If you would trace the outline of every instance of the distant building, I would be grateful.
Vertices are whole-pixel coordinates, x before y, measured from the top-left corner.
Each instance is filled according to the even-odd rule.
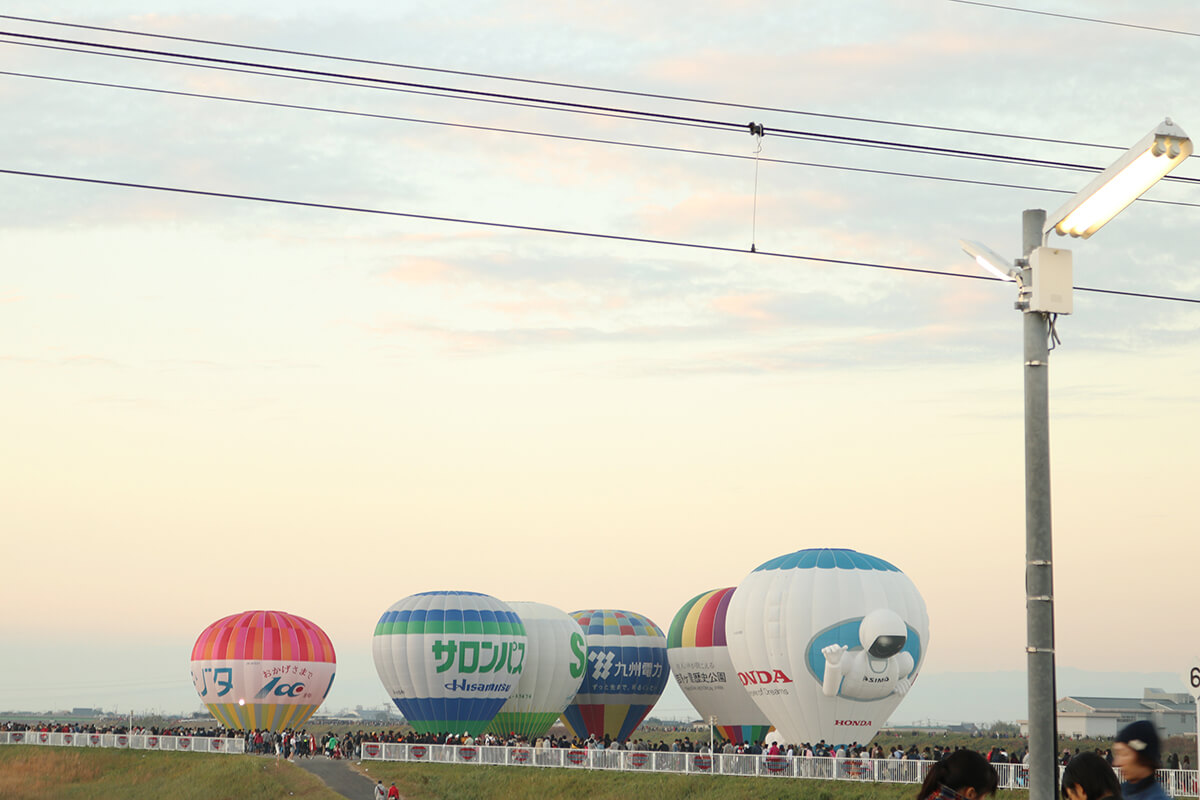
[[[1059,700],[1056,707],[1058,734],[1065,737],[1084,738],[1113,738],[1122,727],[1136,720],[1148,720],[1153,722],[1161,737],[1197,734],[1196,704],[1188,693],[1171,693],[1155,688],[1145,688],[1142,699],[1080,696],[1068,696]],[[1028,735],[1028,721],[1021,721],[1021,733]]]

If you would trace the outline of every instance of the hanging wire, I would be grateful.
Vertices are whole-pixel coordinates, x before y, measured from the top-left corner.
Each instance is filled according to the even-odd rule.
[[[1061,344],[1061,340],[1057,332],[1056,325],[1058,314],[1049,314],[1048,331],[1048,337],[1049,341],[1048,352],[1056,349]]]
[[[765,134],[765,130],[763,124],[751,122],[748,126],[751,134],[756,140],[754,177],[753,203],[752,210],[752,240],[750,249],[752,253],[756,252],[756,234],[757,200],[760,157],[762,150],[762,140]]]

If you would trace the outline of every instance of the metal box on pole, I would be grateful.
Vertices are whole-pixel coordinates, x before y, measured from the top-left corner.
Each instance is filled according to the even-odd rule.
[[[1073,264],[1071,251],[1063,249],[1043,246],[1034,249],[1029,256],[1029,263],[1032,280],[1029,311],[1053,314],[1071,314],[1073,310]]]

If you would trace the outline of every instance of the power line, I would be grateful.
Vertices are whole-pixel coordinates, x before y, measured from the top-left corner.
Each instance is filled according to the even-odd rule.
[[[656,151],[770,163],[794,166],[981,186],[1071,195],[1073,190],[908,172],[841,165],[777,158],[769,158],[699,149],[606,139],[446,121],[246,98],[79,79],[19,72],[0,71],[0,75],[103,88],[110,88],[171,96],[218,101],[408,123],[440,126],[466,130],[545,138],[555,140],[606,145]],[[1200,208],[1200,203],[1141,198],[1138,202],[1144,202],[1185,207]]]
[[[11,42],[0,39],[0,43],[43,49],[170,65],[292,80],[339,86],[386,91],[447,99],[448,95],[441,92],[357,83],[358,82],[309,77],[223,66],[117,53],[100,52],[84,49],[28,42]],[[470,98],[454,97],[452,99],[465,99],[478,102],[522,108],[583,113],[593,116],[629,120],[629,116],[596,112],[581,112],[568,109],[549,108],[536,104],[477,97]],[[670,124],[682,127],[691,127],[707,130],[713,130],[709,125],[675,122]],[[645,122],[664,122],[652,119],[641,119]]]
[[[1011,6],[975,0],[948,0],[956,3],[1031,14],[1129,28],[1180,35],[1196,37],[1200,34],[1195,32],[1101,19]]]
[[[304,76],[350,80],[377,85],[440,91],[452,96],[480,97],[540,103],[548,106],[579,110],[584,112],[599,111],[676,122],[699,123],[742,132],[746,127],[745,123],[715,120],[656,112],[632,110],[568,101],[548,99],[471,89],[328,71],[167,51],[20,33],[11,31],[0,31],[0,35],[55,44],[81,46],[141,55],[166,56],[213,64],[274,70]]]
[[[623,147],[742,160],[754,160],[754,156],[690,148],[606,139],[428,119],[255,99],[87,80],[7,71],[0,71],[1,75],[96,87],[111,88],[172,96],[219,101],[400,122],[441,126],[474,131],[490,132]],[[854,167],[776,158],[759,157],[759,161],[769,163],[967,184],[1055,193],[1070,194],[1070,190],[897,171]],[[1187,203],[1172,201],[1152,201],[1170,204],[1200,207],[1200,203]]]
[[[1003,138],[1031,142],[1112,149],[1124,149],[1117,146],[1014,134],[819,112],[796,109],[650,92],[502,75],[494,73],[460,70],[353,57],[224,41],[155,33],[151,32],[0,14],[0,19],[192,43],[369,65],[551,87],[741,109],[908,128],[941,132]]]
[[[0,35],[57,44],[32,44],[28,42],[10,42],[6,43],[57,48],[62,44],[79,45],[117,51],[116,57],[146,60],[148,55],[195,60],[206,63],[168,62],[178,65],[242,71],[246,66],[285,73],[252,73],[276,77],[286,77],[324,82],[330,78],[364,82],[351,85],[409,91],[416,89],[446,93],[442,96],[493,102],[520,101],[541,109],[619,117],[634,121],[644,121],[702,127],[729,132],[746,130],[743,123],[532,97],[348,74],[147,49],[0,31]],[[865,138],[772,127],[768,132],[774,137],[901,151],[907,153],[981,160],[1007,164],[1099,173],[1103,168],[1074,163]],[[1200,184],[1200,179],[1168,175],[1164,180]],[[107,53],[83,50],[74,52],[102,55]]]
[[[0,168],[0,174],[38,178],[95,185],[156,191],[176,194],[255,202],[332,211],[339,211],[427,221],[469,225],[531,233],[541,233],[621,242],[675,247],[713,252],[752,254],[748,249],[676,240],[661,239],[483,220],[306,201],[150,184]],[[779,252],[756,250],[752,255],[843,266],[854,266],[894,272],[997,282],[1005,282],[991,276],[843,259],[837,259]],[[1078,291],[1196,304],[1200,304],[1200,299],[1076,286]]]

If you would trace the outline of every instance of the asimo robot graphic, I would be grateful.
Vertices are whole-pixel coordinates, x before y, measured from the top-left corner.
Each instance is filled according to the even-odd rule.
[[[879,699],[893,694],[904,696],[910,688],[909,678],[915,666],[912,655],[904,650],[907,639],[907,627],[899,615],[890,609],[880,607],[863,617],[859,629],[859,642],[861,649],[839,644],[828,645],[821,650],[825,663],[822,691],[824,695],[831,697],[837,696],[861,700]]]

